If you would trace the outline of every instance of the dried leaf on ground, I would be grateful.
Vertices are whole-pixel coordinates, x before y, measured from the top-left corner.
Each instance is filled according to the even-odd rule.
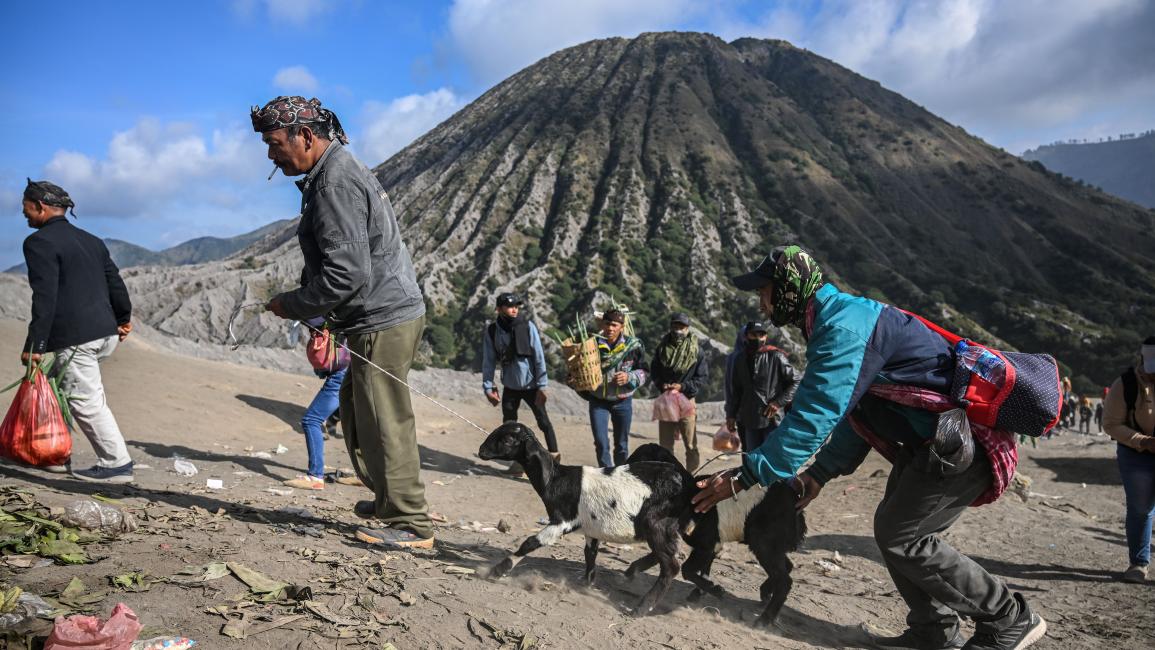
[[[254,594],[267,595],[274,600],[279,598],[288,584],[274,580],[262,574],[239,563],[229,562],[226,566],[235,576],[247,585]]]

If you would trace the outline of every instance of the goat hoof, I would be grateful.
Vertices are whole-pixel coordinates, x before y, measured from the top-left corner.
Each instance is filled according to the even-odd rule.
[[[696,588],[689,594],[687,598],[687,602],[692,603],[696,603],[702,598],[703,593],[700,589]]]
[[[490,571],[490,577],[495,578],[500,578],[505,576],[511,571],[513,564],[509,558],[506,558],[494,565]]]
[[[596,572],[588,572],[584,574],[583,579],[586,585],[593,585],[596,576]]]

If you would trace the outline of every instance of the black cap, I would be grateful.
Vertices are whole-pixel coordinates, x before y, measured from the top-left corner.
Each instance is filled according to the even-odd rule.
[[[764,322],[758,321],[752,321],[748,322],[745,328],[746,333],[759,332],[766,333],[769,331],[767,326]]]
[[[520,306],[524,304],[524,302],[518,294],[514,293],[507,293],[509,292],[497,295],[496,302],[497,307]]]
[[[781,253],[777,250],[765,258],[755,269],[748,273],[733,277],[732,282],[736,288],[745,291],[752,291],[761,289],[772,281],[777,255]]]
[[[690,319],[688,315],[682,312],[676,312],[671,315],[670,319],[670,323],[673,324],[675,323],[684,325],[688,327],[691,325]]]

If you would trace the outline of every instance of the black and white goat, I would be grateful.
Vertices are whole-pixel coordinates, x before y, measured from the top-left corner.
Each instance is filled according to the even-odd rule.
[[[553,460],[528,427],[512,421],[496,428],[481,445],[478,454],[484,460],[496,459],[520,462],[547,510],[549,524],[535,535],[526,539],[514,553],[496,564],[490,574],[495,577],[506,575],[526,555],[542,547],[554,544],[563,535],[577,530],[585,535],[585,581],[592,582],[595,575],[595,564],[600,542],[630,543],[644,541],[650,548],[651,565],[660,564],[660,576],[636,607],[635,615],[644,615],[651,612],[667,591],[679,570],[677,555],[679,532],[692,515],[691,499],[696,490],[684,469],[662,462],[643,462],[602,469],[592,467],[562,465]]]
[[[690,601],[699,599],[704,591],[721,598],[726,592],[707,577],[717,553],[725,542],[745,542],[769,577],[760,586],[761,601],[767,603],[756,624],[767,625],[775,621],[792,587],[791,573],[793,566],[787,554],[797,549],[807,533],[804,515],[795,508],[798,498],[792,489],[782,481],[767,488],[756,486],[738,493],[736,497],[722,501],[708,512],[695,517],[695,526],[682,537],[693,550],[682,566],[682,576],[697,587],[690,595]],[[680,469],[684,480],[694,480],[670,451],[657,444],[649,443],[638,448],[626,461],[631,464],[642,462],[661,462],[675,465]],[[650,554],[632,563],[625,574],[630,577],[653,566],[657,560]]]

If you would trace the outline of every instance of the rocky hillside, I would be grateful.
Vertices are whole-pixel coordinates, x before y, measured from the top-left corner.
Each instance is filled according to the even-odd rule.
[[[397,208],[431,310],[424,358],[435,364],[465,367],[474,362],[481,323],[491,315],[493,294],[512,289],[525,292],[539,323],[561,327],[616,299],[634,309],[639,332],[653,346],[671,310],[689,311],[700,330],[725,343],[755,310],[753,296],[736,294],[726,278],[755,265],[775,243],[797,241],[813,251],[839,286],[921,312],[971,336],[1016,348],[1055,353],[1085,391],[1115,376],[1155,318],[1155,278],[1149,252],[1155,249],[1155,214],[988,145],[869,79],[785,42],[744,39],[729,43],[705,34],[667,33],[595,41],[558,52],[506,80],[375,169]],[[229,261],[180,269],[141,269],[128,273],[142,316],[162,332],[194,339],[220,341],[231,309],[295,284],[300,262],[290,227]],[[253,320],[248,336],[271,344],[281,339],[281,326]]]
[[[1023,159],[1041,162],[1047,169],[1096,186],[1107,192],[1149,208],[1155,208],[1155,129],[1134,137],[1125,137],[1104,142],[1060,143],[1043,146],[1024,152]]]
[[[176,266],[198,264],[224,259],[264,238],[266,235],[284,230],[291,220],[279,220],[250,232],[229,238],[207,237],[196,238],[158,252],[127,242],[115,239],[104,239],[114,262],[122,269],[140,266]],[[22,263],[6,270],[5,273],[25,274],[28,268]]]

